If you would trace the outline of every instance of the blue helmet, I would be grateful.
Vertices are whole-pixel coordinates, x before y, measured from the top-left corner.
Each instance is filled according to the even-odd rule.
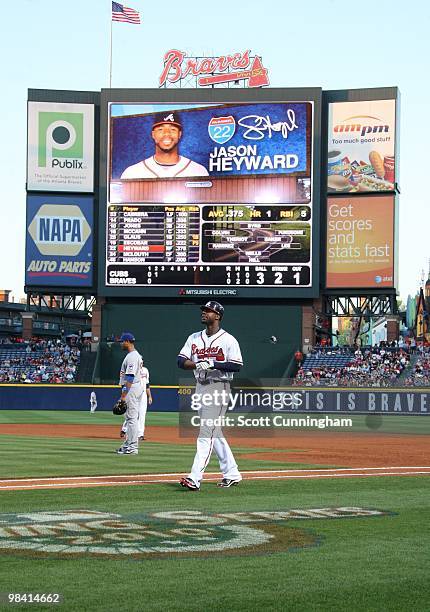
[[[130,332],[123,332],[120,338],[120,342],[123,342],[128,341],[133,343],[135,342],[135,338],[133,334]]]

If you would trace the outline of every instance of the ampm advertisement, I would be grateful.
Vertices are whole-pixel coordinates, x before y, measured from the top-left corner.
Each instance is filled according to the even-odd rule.
[[[111,121],[110,143],[111,147],[111,180],[115,181],[127,179],[158,179],[192,177],[201,179],[206,177],[275,176],[310,176],[311,158],[312,103],[308,102],[268,103],[209,105],[122,105],[114,104],[110,105]]]
[[[329,105],[329,113],[327,187],[328,193],[343,192],[385,192],[394,190],[396,179],[395,156],[395,135],[396,104],[395,100],[375,100],[371,101],[333,103]]]
[[[327,225],[327,287],[332,288],[348,287],[358,288],[393,287],[394,261],[393,251],[394,245],[394,196],[378,196],[356,197],[352,196],[343,198],[328,198]]]
[[[28,136],[27,159],[27,190],[50,191],[87,192],[93,192],[94,170],[94,106],[90,104],[74,104],[43,102],[28,102]]]
[[[90,287],[93,283],[93,198],[88,196],[67,196],[33,195],[27,197],[26,269],[25,281],[27,286],[84,287]]]

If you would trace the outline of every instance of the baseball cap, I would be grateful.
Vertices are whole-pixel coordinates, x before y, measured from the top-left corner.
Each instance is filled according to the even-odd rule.
[[[154,115],[153,129],[156,125],[165,124],[170,124],[175,125],[180,128],[182,128],[182,126],[179,115],[176,111],[167,111],[164,113],[158,113]]]
[[[201,310],[208,309],[218,314],[222,317],[224,313],[224,308],[219,302],[215,301],[210,301],[200,307]]]
[[[127,341],[135,343],[135,338],[133,334],[130,332],[123,332],[120,338],[120,342],[124,342]]]

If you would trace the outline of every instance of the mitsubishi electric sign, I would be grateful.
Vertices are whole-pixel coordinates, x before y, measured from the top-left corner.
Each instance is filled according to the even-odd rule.
[[[73,104],[42,102],[28,102],[28,109],[27,186],[27,190],[83,192],[93,192],[94,164],[94,106],[90,104]]]
[[[33,286],[49,285],[54,286],[75,286],[80,287],[92,285],[93,265],[93,198],[82,196],[75,197],[67,196],[38,196],[28,196],[27,201],[26,273],[26,286]]]

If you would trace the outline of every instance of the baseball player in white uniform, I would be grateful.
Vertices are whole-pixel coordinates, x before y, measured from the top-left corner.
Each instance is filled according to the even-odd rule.
[[[152,396],[149,381],[149,370],[143,365],[141,372],[141,380],[144,387],[144,394],[142,402],[141,401],[139,405],[138,426],[138,436],[139,440],[144,440],[145,424],[146,414],[148,405],[152,405]],[[120,434],[122,438],[126,437],[127,429],[127,420],[125,417],[121,430],[121,434]]]
[[[212,394],[214,399],[210,406],[202,405],[199,409],[200,427],[195,458],[189,475],[181,479],[180,484],[189,490],[198,491],[213,450],[215,451],[219,461],[222,479],[217,486],[228,487],[239,484],[242,478],[230,447],[224,436],[220,427],[211,425],[214,418],[224,417],[229,403],[224,398],[229,397],[230,387],[234,372],[239,371],[243,364],[240,348],[236,339],[220,327],[220,322],[224,313],[223,305],[215,301],[208,301],[202,308],[201,322],[206,326],[205,330],[196,332],[190,335],[178,356],[178,367],[187,370],[193,370],[196,381],[196,394]]]
[[[116,453],[121,455],[138,454],[138,428],[139,410],[142,410],[141,406],[145,403],[146,394],[144,385],[142,381],[143,362],[142,357],[134,347],[135,339],[133,334],[129,332],[124,332],[120,338],[121,346],[127,353],[120,370],[121,399],[125,401],[127,405],[127,410],[125,414],[127,432],[125,440],[120,448],[116,450]]]
[[[178,149],[178,145],[182,135],[182,127],[178,113],[168,111],[165,113],[158,113],[155,117],[151,134],[155,144],[155,151],[154,155],[126,168],[121,175],[121,179],[164,178],[199,177],[202,176],[208,176],[208,172],[205,167],[183,156],[179,155]]]
[[[90,395],[90,412],[93,413],[96,411],[97,407],[97,399],[96,394],[93,390]]]

